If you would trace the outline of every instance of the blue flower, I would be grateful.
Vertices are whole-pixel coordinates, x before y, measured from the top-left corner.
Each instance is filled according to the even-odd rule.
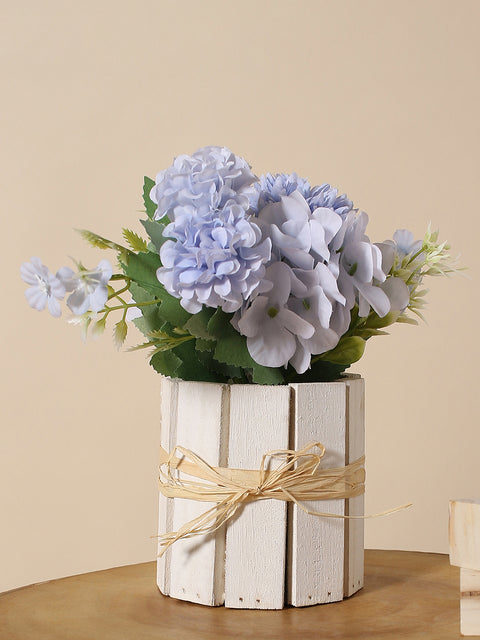
[[[258,199],[257,203],[252,203],[254,209],[257,213],[268,204],[281,201],[282,196],[288,196],[297,190],[306,199],[310,191],[310,185],[307,180],[297,176],[295,173],[291,174],[277,174],[273,175],[268,173],[261,176],[259,180],[254,185],[258,195]]]
[[[163,266],[157,270],[157,277],[171,295],[181,299],[181,305],[191,313],[198,313],[204,304],[212,308],[220,307],[226,312],[236,312],[258,286],[265,274],[265,264],[271,257],[271,243],[268,238],[263,240],[259,227],[246,212],[242,205],[230,199],[221,210],[200,214],[194,204],[175,208],[173,220],[164,230],[164,236],[174,239],[165,241],[160,250],[160,256]]]
[[[302,195],[307,202],[312,213],[318,208],[329,208],[341,216],[345,216],[353,207],[353,203],[347,198],[346,194],[338,196],[338,190],[326,183],[319,186],[310,187],[309,181],[294,174],[277,174],[273,175],[269,173],[260,177],[258,182],[254,185],[258,195],[258,202],[252,201],[252,207],[257,213],[269,203],[278,202],[285,196],[289,196],[297,191]]]
[[[247,162],[225,147],[208,146],[200,149],[190,156],[186,155],[178,156],[170,167],[157,175],[155,184],[150,193],[151,200],[158,205],[154,218],[159,221],[165,214],[172,218],[177,207],[192,207],[200,216],[223,208],[228,201],[234,201],[246,210],[250,207],[250,201],[254,196],[255,191],[251,185],[256,179]]]

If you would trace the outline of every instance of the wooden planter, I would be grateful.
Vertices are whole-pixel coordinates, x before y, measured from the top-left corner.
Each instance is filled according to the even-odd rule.
[[[353,594],[363,586],[363,520],[318,517],[306,514],[294,504],[276,500],[262,500],[245,504],[236,517],[212,534],[176,541],[158,561],[157,583],[161,592],[171,597],[211,606],[224,605],[231,608],[280,609],[287,605],[302,606],[338,601]],[[162,379],[161,408],[161,447],[170,452],[177,444],[192,450],[213,466],[257,470],[264,453],[276,449],[299,449],[313,441],[320,441],[327,449],[321,468],[343,467],[364,455],[364,382],[358,375],[330,383],[304,383],[285,386],[229,385]],[[176,530],[215,504],[160,496],[159,534]],[[305,504],[309,509],[343,515],[363,515],[364,500],[362,495],[348,500],[311,501]]]

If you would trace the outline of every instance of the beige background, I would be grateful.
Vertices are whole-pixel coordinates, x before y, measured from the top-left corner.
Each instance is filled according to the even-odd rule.
[[[27,308],[18,269],[22,261],[38,254],[53,271],[75,256],[93,267],[106,254],[87,248],[71,229],[84,226],[119,241],[121,225],[138,228],[142,179],[168,166],[174,156],[208,144],[226,145],[249,160],[256,173],[294,170],[317,184],[330,180],[370,214],[369,235],[375,242],[389,237],[396,228],[408,227],[421,237],[430,219],[461,256],[470,276],[431,282],[427,327],[395,326],[390,337],[372,340],[360,365],[352,368],[367,378],[368,512],[376,512],[411,500],[416,505],[410,511],[366,522],[366,543],[371,547],[447,552],[448,498],[479,495],[478,309],[479,162],[479,2],[427,0],[245,1],[82,1],[29,1],[1,3],[1,84],[2,338],[2,423],[0,433],[0,590],[70,574],[153,559],[156,522],[156,468],[159,437],[159,380],[140,354],[116,353],[108,335],[84,346],[76,328]]]

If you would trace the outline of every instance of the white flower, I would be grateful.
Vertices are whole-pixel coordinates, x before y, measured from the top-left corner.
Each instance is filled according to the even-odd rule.
[[[108,260],[102,260],[95,269],[90,271],[82,269],[75,274],[70,270],[65,270],[71,273],[64,273],[63,283],[67,291],[73,291],[67,300],[67,305],[75,315],[81,316],[89,310],[94,312],[98,312],[102,310],[108,298],[107,284],[111,277],[113,272],[112,267]]]
[[[247,337],[247,347],[251,356],[258,364],[269,367],[275,367],[286,366],[295,353],[297,346],[296,340],[297,336],[306,339],[311,338],[314,332],[314,326],[286,307],[292,291],[298,295],[307,295],[306,287],[296,277],[292,270],[285,262],[275,262],[266,269],[265,279],[272,283],[273,287],[266,293],[257,295],[249,307],[241,313],[241,317],[236,323],[240,332]]]
[[[296,370],[301,375],[309,368],[312,355],[317,355],[333,349],[337,345],[340,335],[330,327],[333,304],[345,305],[345,298],[338,290],[335,278],[326,265],[319,263],[313,271],[294,270],[295,275],[306,285],[307,290],[306,295],[299,297],[291,296],[288,303],[288,308],[314,327],[314,334],[308,338],[297,336],[296,352],[289,361]]]
[[[257,220],[265,238],[269,237],[272,242],[272,254],[278,259],[285,258],[295,267],[303,269],[313,269],[316,260],[330,260],[329,243],[342,226],[341,216],[328,208],[318,208],[311,213],[309,206],[302,194],[297,190],[287,196],[282,196],[278,202],[271,202],[259,211]]]
[[[356,301],[358,302],[360,317],[367,317],[371,306],[379,317],[384,317],[390,311],[390,304],[387,294],[378,285],[386,280],[386,276],[382,269],[382,254],[379,248],[371,243],[369,239],[364,233],[368,222],[367,213],[352,211],[347,215],[340,231],[335,237],[330,247],[332,256],[336,256],[336,260],[332,260],[329,265],[335,275],[338,275],[338,284],[340,292],[346,297],[346,309],[352,309]]]
[[[63,299],[66,289],[63,283],[59,277],[60,271],[55,277],[41,261],[38,257],[32,257],[30,261],[22,264],[20,269],[22,278],[27,284],[31,285],[24,294],[30,306],[39,311],[43,310],[47,306],[52,316],[56,317],[60,317],[61,313],[61,308],[58,300]]]

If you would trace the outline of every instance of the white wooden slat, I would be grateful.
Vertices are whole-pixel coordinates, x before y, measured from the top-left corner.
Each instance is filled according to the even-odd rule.
[[[303,606],[342,600],[344,595],[344,538],[345,524],[342,518],[322,518],[306,514],[295,505],[289,505],[288,584],[288,603],[297,606]],[[326,448],[326,454],[322,461],[322,468],[340,467],[345,465],[346,420],[346,385],[333,383],[292,384],[295,396],[295,414],[293,439],[292,446],[297,450],[312,441],[320,441]],[[306,501],[305,506],[312,510],[344,515],[345,500],[329,500],[327,501]]]
[[[246,504],[236,518],[227,524],[225,564],[225,606],[232,608],[281,609],[284,605],[286,528],[286,502],[266,499]],[[232,385],[230,389],[230,423],[228,464],[230,468],[254,469],[259,467],[262,456],[269,450],[288,449],[289,437],[290,388],[285,386]]]
[[[226,440],[224,433],[228,416],[228,387],[218,384],[181,381],[178,386],[175,441],[169,444],[178,444],[190,449],[214,466],[226,466],[226,457],[222,442]],[[169,595],[176,598],[208,605],[223,605],[224,583],[224,573],[223,569],[225,541],[225,532],[223,528],[210,535],[179,540],[170,548],[169,575],[170,586]],[[172,530],[176,531],[183,525],[212,507],[214,503],[193,501],[184,499],[175,499],[173,505]]]
[[[347,384],[346,459],[345,464],[350,464],[365,454],[365,433],[364,380],[359,377],[350,376],[346,381],[337,384]],[[364,586],[364,519],[346,519],[345,524],[345,541],[344,596],[349,597]],[[364,494],[346,501],[345,511],[347,515],[364,515]]]
[[[166,451],[170,451],[171,447],[171,438],[174,442],[175,436],[176,415],[177,405],[178,383],[162,376],[161,379],[161,399],[160,403],[161,411],[161,430],[160,441],[161,445]],[[170,591],[170,551],[167,551],[162,557],[157,558],[157,584],[161,592],[165,595],[169,595]],[[159,534],[164,533],[171,530],[173,515],[173,498],[167,498],[160,493],[159,496],[159,523],[158,530]],[[161,548],[159,543],[158,552],[160,552]]]

